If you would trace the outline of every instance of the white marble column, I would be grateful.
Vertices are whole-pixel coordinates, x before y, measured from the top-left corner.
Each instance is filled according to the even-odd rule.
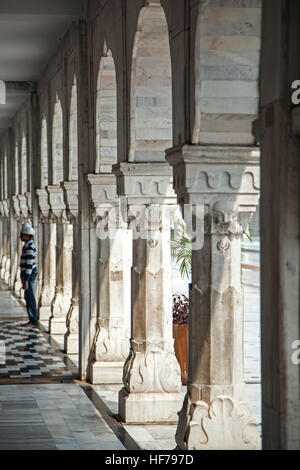
[[[196,247],[192,253],[191,309],[189,323],[189,369],[188,390],[180,415],[176,439],[179,448],[191,450],[212,449],[257,449],[261,446],[256,422],[252,416],[244,385],[243,354],[243,288],[241,283],[240,252],[241,237],[258,202],[259,192],[259,152],[256,148],[246,147],[215,147],[186,146],[170,150],[166,157],[174,168],[175,186],[180,202],[203,205],[205,209],[204,228],[204,243],[202,248]]]
[[[44,189],[36,189],[37,193],[40,212],[40,220],[43,225],[43,257],[42,261],[43,265],[43,277],[41,293],[39,304],[39,318],[41,322],[46,322],[48,327],[49,320],[51,316],[51,304],[53,300],[55,292],[56,260],[55,246],[56,240],[56,225],[50,222],[50,206],[48,200],[48,192]]]
[[[92,349],[92,360],[90,366],[90,379],[92,383],[122,383],[122,379],[124,363],[129,351],[130,323],[130,297],[132,246],[131,234],[126,225],[121,220],[119,216],[119,200],[116,193],[116,184],[114,175],[104,174],[89,175],[90,195],[92,203],[94,223],[97,227],[96,231],[98,247],[97,304],[97,315],[96,332]],[[108,232],[106,228],[107,214],[110,211]]]
[[[56,222],[56,275],[55,294],[51,306],[51,316],[49,322],[49,330],[51,334],[59,334],[64,335],[67,331],[67,316],[69,309],[72,296],[72,248],[73,240],[72,227],[69,223],[66,216],[63,189],[59,186],[47,186],[47,191],[49,195],[50,213],[51,219]]]
[[[72,297],[72,257],[73,235],[73,226],[67,223],[56,223],[56,280],[55,295],[52,304],[52,315],[49,324],[49,329],[51,334],[65,334],[67,331],[67,317],[69,310]]]
[[[2,202],[4,217],[3,221],[4,225],[4,243],[5,259],[3,263],[3,278],[4,282],[8,285],[10,281],[10,267],[11,263],[10,252],[10,240],[9,219],[9,208],[8,201],[6,200]]]
[[[10,255],[11,259],[10,274],[10,289],[14,291],[14,288],[17,276],[19,263],[18,248],[18,237],[19,237],[17,220],[15,219],[15,215],[13,210],[11,208],[10,215]]]
[[[170,229],[163,226],[160,215],[155,226],[146,223],[142,232],[134,230],[131,301],[132,309],[132,327],[130,352],[125,364],[123,378],[124,386],[119,394],[119,413],[123,422],[155,422],[160,421],[173,422],[177,420],[177,414],[182,404],[180,367],[175,356],[172,332],[172,307]],[[118,193],[127,196],[130,211],[128,220],[140,211],[158,208],[162,211],[167,205],[175,205],[177,201],[172,188],[171,168],[165,163],[122,163],[115,166],[114,171],[117,177]],[[130,224],[138,224],[141,219],[135,218]]]
[[[3,238],[3,221],[2,217],[1,208],[0,209],[0,277],[2,278],[1,274],[2,270],[2,266],[4,253]]]
[[[64,198],[66,206],[66,214],[69,221],[72,226],[72,295],[66,321],[67,331],[64,340],[64,348],[66,353],[73,354],[78,354],[79,350],[79,288],[78,265],[78,181],[72,181],[70,182],[63,182],[61,186],[64,192]]]
[[[1,251],[0,270],[0,276],[3,281],[4,279],[5,271],[5,267],[7,258],[5,248],[5,241],[6,235],[4,214],[3,210],[2,199],[0,202],[0,209],[1,229],[1,241],[0,239],[1,245]]]
[[[12,289],[16,294],[17,296],[21,297],[21,286],[22,288],[20,277],[20,271],[19,264],[21,251],[20,230],[21,225],[20,223],[21,217],[21,213],[19,203],[18,195],[12,195],[11,199],[12,203],[12,210],[15,223],[15,242],[14,246],[15,254],[15,267],[16,271],[15,275],[12,280]]]

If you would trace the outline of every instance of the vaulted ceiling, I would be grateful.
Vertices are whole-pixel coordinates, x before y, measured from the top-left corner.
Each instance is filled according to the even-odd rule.
[[[78,19],[83,12],[85,0],[0,0],[0,80],[6,81],[6,104],[0,104],[0,134],[11,125],[11,120],[18,109],[22,104],[33,87],[35,82],[39,80],[47,64],[55,52],[61,39],[73,21]]]

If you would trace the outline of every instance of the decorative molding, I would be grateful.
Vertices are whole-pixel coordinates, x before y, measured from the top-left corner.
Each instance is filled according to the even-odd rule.
[[[46,223],[49,222],[50,210],[50,206],[48,200],[48,194],[47,190],[43,188],[36,189],[36,191],[40,212],[40,218],[42,223]]]
[[[117,178],[117,191],[119,195],[126,196],[129,204],[146,204],[155,203],[176,204],[177,202],[175,193],[173,189],[173,181],[172,170],[167,163],[157,163],[120,163],[113,166],[113,172]]]
[[[9,199],[5,199],[0,201],[0,217],[5,218],[9,218],[10,208],[10,201]]]
[[[15,215],[16,220],[20,220],[21,216],[21,212],[19,200],[17,195],[13,195],[12,198],[13,207]]]
[[[173,340],[165,340],[153,338],[139,343],[131,338],[130,342],[131,346],[129,355],[124,366],[123,382],[125,387],[129,393],[158,392],[179,392],[181,389],[181,371],[174,352]]]
[[[98,322],[93,348],[93,356],[95,361],[103,362],[118,361],[123,361],[127,358],[130,344],[129,341],[130,334],[129,329],[125,329],[123,325],[116,325],[106,328],[102,326]]]
[[[78,299],[76,299],[72,298],[70,307],[68,312],[66,321],[67,329],[67,335],[78,335],[79,329],[79,310]]]
[[[87,174],[87,180],[89,185],[90,191],[90,201],[92,212],[92,218],[95,225],[101,218],[101,213],[106,205],[108,210],[113,207],[117,207],[119,203],[119,200],[116,189],[116,179],[114,175],[110,174],[102,173],[97,174]],[[101,206],[102,211],[99,211]]]
[[[29,213],[30,215],[32,212],[32,201],[31,192],[27,192],[26,191],[25,196],[27,200],[27,205]]]
[[[257,423],[252,417],[248,403],[241,401],[236,402],[229,396],[221,395],[212,400],[209,405],[203,401],[192,402],[187,393],[183,407],[179,414],[179,421],[178,430],[176,434],[176,442],[181,449],[194,450],[259,450],[261,446]]]
[[[20,213],[20,217],[21,221],[27,221],[30,216],[30,211],[28,205],[28,198],[25,196],[27,195],[19,194],[18,197],[19,201]]]
[[[66,216],[70,223],[75,224],[77,223],[78,215],[78,194],[79,190],[78,185],[78,181],[65,181],[61,183],[61,188],[63,189],[66,208]]]
[[[201,203],[211,209],[217,200],[224,196],[230,197],[234,197],[239,211],[244,212],[254,212],[258,202],[260,187],[260,153],[257,147],[204,146],[194,145],[185,145],[167,150],[167,154],[166,158],[173,168],[174,174],[174,186],[179,199],[183,203]]]
[[[50,211],[50,221],[58,223],[69,223],[66,212],[66,207],[64,201],[64,196],[63,189],[58,185],[54,185],[52,186],[47,186],[46,189],[48,193],[49,197]]]

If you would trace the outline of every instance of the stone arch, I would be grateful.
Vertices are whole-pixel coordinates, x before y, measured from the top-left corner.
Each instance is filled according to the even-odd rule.
[[[56,100],[54,108],[53,116],[52,129],[52,184],[55,185],[60,183],[64,178],[64,171],[63,148],[63,115],[61,103],[57,95]]]
[[[69,181],[78,180],[78,121],[77,98],[77,86],[76,77],[75,75],[71,91],[70,111],[69,116],[69,171],[68,169],[69,174],[68,177]]]
[[[117,88],[115,63],[111,52],[105,44],[104,47],[103,55],[100,61],[97,83],[96,100],[96,160],[95,173],[107,172],[111,172],[111,168],[113,164],[117,163]]]
[[[47,125],[47,121],[45,116],[42,117],[41,126],[41,137],[40,146],[41,156],[40,175],[41,187],[45,187],[48,183],[48,138]]]
[[[142,9],[139,16],[132,57],[131,86],[131,111],[130,115],[131,125],[131,132],[129,161],[165,161],[165,150],[172,146],[172,74],[169,39],[168,27],[163,7],[158,3],[148,3]]]
[[[26,137],[25,132],[23,132],[21,140],[21,155],[20,153],[21,159],[21,166],[20,164],[21,170],[20,188],[20,192],[24,194],[27,190],[28,175],[27,168],[27,141]]]

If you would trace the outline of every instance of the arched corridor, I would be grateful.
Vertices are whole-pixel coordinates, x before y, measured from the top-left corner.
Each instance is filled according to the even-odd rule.
[[[300,341],[299,291],[298,144],[298,113],[287,100],[291,80],[297,80],[298,63],[291,58],[293,51],[292,34],[299,32],[299,8],[293,0],[116,0],[61,0],[50,5],[36,0],[0,5],[0,36],[10,48],[10,59],[0,56],[0,67],[6,87],[6,105],[0,101],[0,339],[6,356],[0,365],[0,403],[12,392],[11,412],[18,412],[13,403],[31,407],[41,426],[44,444],[52,449],[144,449],[218,450],[300,449],[300,377],[297,346]],[[22,223],[30,222],[35,231],[39,328],[27,334],[22,324],[25,311],[19,265],[22,243],[19,237]],[[183,381],[183,363],[176,331],[185,331],[188,381]],[[30,350],[31,358],[21,368],[17,350],[7,350],[11,338],[16,338],[22,351]],[[0,405],[0,447],[14,448],[12,442],[1,445],[2,418]],[[33,435],[28,438],[35,449],[43,447]],[[276,47],[270,49],[270,31],[275,31]],[[51,428],[56,418],[63,426]]]

